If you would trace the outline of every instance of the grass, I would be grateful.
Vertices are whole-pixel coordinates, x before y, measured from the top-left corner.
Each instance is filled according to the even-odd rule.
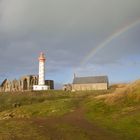
[[[26,140],[24,139],[29,140],[33,139],[36,140],[47,140],[46,137],[43,136],[39,130],[35,125],[33,125],[32,121],[28,120],[3,120],[5,121],[0,121],[0,140]]]
[[[52,91],[48,93],[42,92],[33,92],[17,93],[12,94],[10,93],[1,93],[0,96],[0,112],[8,109],[14,108],[14,105],[18,103],[19,105],[20,103],[20,106],[28,105],[44,102],[46,100],[52,100],[61,99],[68,98],[68,94],[67,96],[65,93],[57,91],[56,92]]]
[[[63,118],[64,115],[73,112],[79,108],[84,108],[85,118],[91,123],[95,124],[101,128],[108,130],[118,135],[125,140],[139,140],[140,138],[140,91],[140,82],[136,81],[135,83],[124,85],[119,86],[115,85],[110,90],[106,91],[80,91],[76,92],[54,91],[33,92],[17,93],[1,93],[0,96],[0,140],[13,140],[23,139],[46,140],[55,139],[54,135],[58,133],[58,136],[61,140],[62,138],[77,139],[86,140],[90,139],[88,134],[86,133],[84,129],[72,125],[67,123],[57,123],[49,126],[49,129],[47,129],[48,125],[44,120],[42,124],[35,122],[41,118],[47,119],[48,118]],[[20,106],[15,106],[16,103]]]
[[[39,118],[45,118],[50,116],[52,117],[56,117],[61,116],[69,112],[72,112],[78,105],[82,97],[80,94],[79,98],[75,97],[78,96],[75,94],[73,95],[68,92],[58,91],[50,91],[48,92],[28,92],[23,94],[19,93],[12,94],[10,93],[5,93],[0,95],[0,140],[20,140],[28,139],[31,140],[31,139],[38,140],[50,140],[51,138],[50,134],[43,133],[38,125],[34,123],[34,119],[36,120]],[[19,107],[14,107],[13,105],[17,103],[21,103]],[[47,126],[44,121],[43,127],[45,124],[47,128]],[[56,130],[58,127],[57,125]]]
[[[138,107],[131,108],[129,107],[122,107],[121,109],[121,106],[108,105],[102,101],[92,101],[86,104],[87,111],[88,110],[86,115],[88,119],[93,121],[94,122],[98,123],[98,124],[103,126],[107,128],[108,129],[115,131],[116,133],[120,133],[122,135],[127,139],[139,140],[140,138],[140,134],[137,132],[140,132],[140,119],[139,121],[140,115],[140,108]]]
[[[34,104],[29,106],[28,104],[28,106],[24,106],[15,110],[16,111],[12,113],[15,113],[15,118],[18,114],[20,117],[20,114],[28,117],[33,117],[37,116],[39,117],[56,116],[60,116],[68,112],[73,111],[74,108],[77,103],[76,100],[68,99],[60,99],[56,100],[50,101],[45,101],[41,103]]]
[[[56,128],[56,132],[57,130],[59,134],[60,132],[62,136],[62,139],[66,139],[69,138],[71,140],[78,140],[76,139],[84,140],[91,139],[89,137],[83,129],[79,128],[76,127],[68,124],[59,124],[55,126]]]
[[[38,117],[57,116],[61,116],[68,112],[72,112],[74,109],[78,104],[80,100],[81,96],[78,98],[74,95],[64,92],[60,91],[54,92],[55,91],[47,93],[42,92],[42,93],[35,92],[35,94],[31,93],[21,94],[2,94],[0,100],[3,102],[0,102],[0,110],[1,108],[0,116],[0,120],[12,118],[25,118]],[[17,103],[21,105],[18,107],[13,106]]]
[[[120,91],[124,91],[120,94],[117,90],[114,93],[114,94],[100,95],[95,97],[91,99],[91,98],[86,101],[86,105],[87,113],[86,115],[89,121],[95,122],[102,126],[115,132],[118,133],[124,137],[124,139],[128,139],[139,140],[140,138],[140,133],[139,135],[140,129],[140,89],[139,82],[137,82],[135,83],[130,85],[126,87],[122,90]],[[116,92],[119,94],[115,94]]]

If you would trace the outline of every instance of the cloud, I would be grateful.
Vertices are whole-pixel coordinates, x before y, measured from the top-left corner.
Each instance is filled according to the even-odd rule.
[[[105,1],[97,0],[87,0],[86,2],[83,0],[73,0],[69,1],[65,0],[61,0],[57,1],[57,0],[52,1],[48,0],[29,0],[31,1],[25,0],[2,0],[1,4],[2,10],[1,9],[2,15],[2,22],[1,22],[3,29],[9,31],[9,30],[13,31],[17,30],[18,31],[24,30],[37,31],[43,31],[49,33],[64,32],[68,31],[73,33],[73,31],[85,31],[83,32],[105,29],[107,29],[103,27],[113,27],[118,26],[122,23],[124,23],[124,19],[127,21],[131,21],[139,16],[139,7],[140,3],[136,0],[133,1],[129,0],[118,1],[112,0]]]
[[[50,75],[62,73],[63,70],[74,69],[75,67],[79,67],[81,60],[95,47],[103,41],[112,33],[116,30],[121,28],[130,22],[132,22],[140,17],[140,1],[134,0],[109,0],[105,1],[99,0],[58,0],[29,0],[1,0],[0,3],[0,65],[3,67],[0,69],[0,73],[5,72],[9,73],[13,73],[16,75],[15,71],[19,70],[19,75],[29,73],[37,73],[38,69],[37,57],[40,51],[44,51],[47,55],[47,70]],[[106,64],[115,63],[129,55],[133,55],[138,54],[139,50],[139,38],[140,34],[138,25],[134,30],[128,32],[121,38],[119,38],[110,43],[109,46],[102,50],[94,57],[88,62],[91,64],[95,64],[99,65]]]

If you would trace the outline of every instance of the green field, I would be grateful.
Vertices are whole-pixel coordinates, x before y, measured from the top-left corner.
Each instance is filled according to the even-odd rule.
[[[96,91],[74,92],[54,91],[34,92],[12,93],[0,93],[0,140],[65,140],[102,140],[136,140],[140,140],[140,81],[135,82],[135,83],[121,87],[113,86],[107,91]]]

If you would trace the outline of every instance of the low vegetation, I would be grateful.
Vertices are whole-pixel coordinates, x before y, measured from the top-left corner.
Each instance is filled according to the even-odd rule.
[[[118,133],[124,137],[124,139],[128,139],[139,140],[140,138],[140,133],[139,135],[140,129],[140,85],[140,81],[136,81],[135,83],[119,88],[118,88],[111,94],[104,95],[100,95],[88,100],[86,104],[87,112],[87,117],[90,121],[98,123],[98,124],[114,131],[117,133]]]
[[[65,92],[66,91],[49,91],[35,92],[13,93],[0,93],[0,140],[25,140],[23,139],[32,140],[30,139],[39,140],[59,140],[63,139],[70,140],[80,139],[87,140],[91,139],[98,140],[122,140],[120,139],[127,140],[139,140],[140,138],[140,86],[140,81],[137,81],[131,84],[116,85],[112,86],[110,90],[106,91]]]

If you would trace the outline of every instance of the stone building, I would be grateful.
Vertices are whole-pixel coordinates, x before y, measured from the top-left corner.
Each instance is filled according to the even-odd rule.
[[[67,84],[63,85],[63,88],[61,88],[65,91],[71,91],[72,89],[72,84]]]
[[[106,76],[96,76],[94,77],[74,77],[72,85],[72,91],[92,90],[107,90],[109,85],[108,77]]]
[[[54,81],[52,80],[45,80],[45,85],[48,85],[49,87],[49,89],[54,89]]]
[[[15,80],[17,79],[11,81],[7,79],[4,80],[0,86],[0,91],[3,92],[9,92],[24,91],[29,91],[33,90],[33,85],[37,85],[38,83],[38,76],[34,75],[25,75],[27,76],[22,76],[19,80]],[[54,89],[54,84],[53,80],[45,80],[47,81],[46,84],[47,85],[51,88],[49,89]]]
[[[2,83],[0,87],[0,91],[3,92],[19,91],[27,91],[32,90],[34,84],[37,84],[38,80],[38,76],[32,75],[28,75],[26,76],[22,76],[19,80],[15,80],[17,79],[11,81],[7,79],[5,79]]]

